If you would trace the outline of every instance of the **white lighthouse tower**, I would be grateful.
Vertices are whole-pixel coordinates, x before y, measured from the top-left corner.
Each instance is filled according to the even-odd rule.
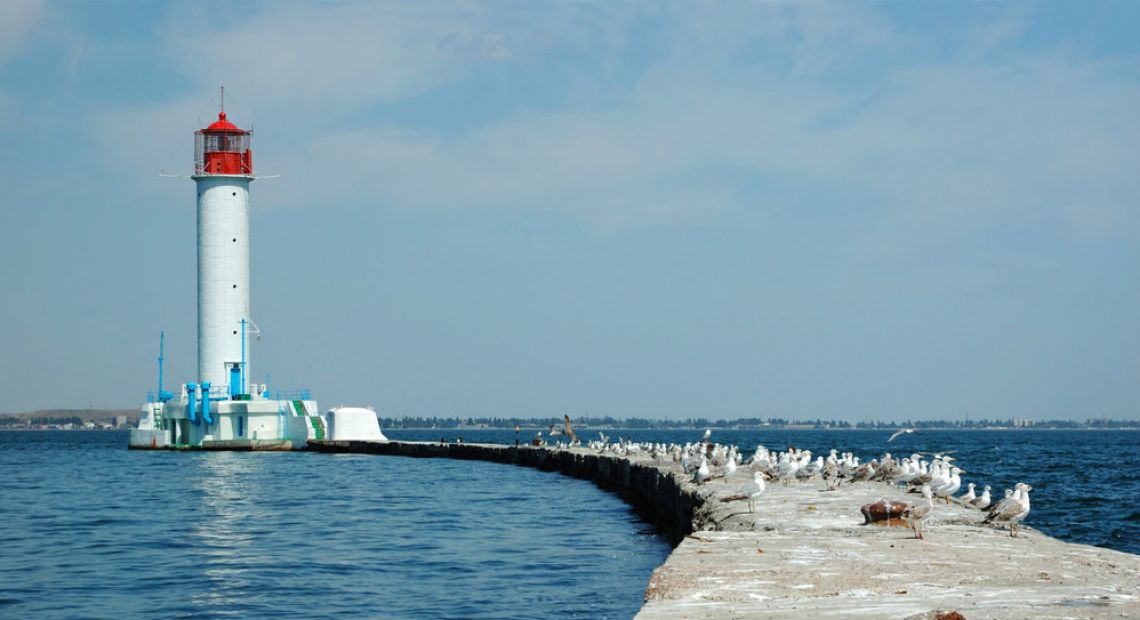
[[[159,358],[159,390],[141,406],[139,428],[131,430],[130,447],[139,449],[192,448],[223,450],[268,450],[305,448],[309,440],[326,440],[327,423],[306,391],[282,393],[271,399],[267,387],[250,382],[250,273],[249,186],[253,179],[251,133],[228,121],[223,108],[216,122],[195,132],[195,153],[193,178],[197,187],[197,262],[198,360],[196,380],[182,385],[178,394],[162,390],[162,353]]]
[[[198,379],[207,385],[225,389],[228,394],[248,394],[246,387],[250,373],[250,347],[247,338],[250,322],[249,186],[253,178],[251,132],[240,129],[228,120],[223,109],[217,121],[195,133],[195,164],[193,178],[197,186],[198,335]]]

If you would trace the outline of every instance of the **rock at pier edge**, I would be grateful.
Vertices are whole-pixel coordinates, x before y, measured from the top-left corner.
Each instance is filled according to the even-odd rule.
[[[309,442],[312,450],[482,460],[533,467],[589,480],[619,495],[679,545],[650,578],[639,620],[690,618],[931,618],[954,610],[966,618],[1140,618],[1140,556],[1057,540],[1027,527],[1014,539],[1005,530],[980,525],[982,513],[965,507],[938,503],[925,525],[925,540],[915,540],[910,528],[867,525],[859,507],[879,500],[913,501],[917,498],[880,482],[844,484],[835,492],[825,492],[823,483],[770,484],[751,515],[745,501],[726,498],[741,497],[752,479],[748,467],[698,486],[670,459],[656,461],[645,453],[626,458],[588,450],[474,444],[333,442]]]

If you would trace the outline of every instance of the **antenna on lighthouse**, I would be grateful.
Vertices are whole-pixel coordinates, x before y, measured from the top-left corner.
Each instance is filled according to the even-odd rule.
[[[220,112],[224,112],[224,86],[220,86]]]
[[[157,392],[159,401],[162,397],[163,375],[164,349],[164,343],[165,337],[164,330],[160,330],[160,349],[158,359],[158,388]]]

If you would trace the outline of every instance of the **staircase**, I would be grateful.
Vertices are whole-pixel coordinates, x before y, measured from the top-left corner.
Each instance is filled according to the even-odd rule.
[[[303,401],[297,400],[292,401],[296,415],[308,418],[310,424],[314,431],[314,438],[319,441],[323,441],[326,437],[323,419],[318,416],[308,415],[305,407]]]

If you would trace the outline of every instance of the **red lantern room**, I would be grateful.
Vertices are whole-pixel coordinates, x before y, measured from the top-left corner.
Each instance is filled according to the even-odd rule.
[[[218,116],[218,120],[207,127],[195,132],[195,175],[234,175],[249,176],[253,175],[250,145],[252,132],[243,130],[226,120],[226,113],[222,110]]]

